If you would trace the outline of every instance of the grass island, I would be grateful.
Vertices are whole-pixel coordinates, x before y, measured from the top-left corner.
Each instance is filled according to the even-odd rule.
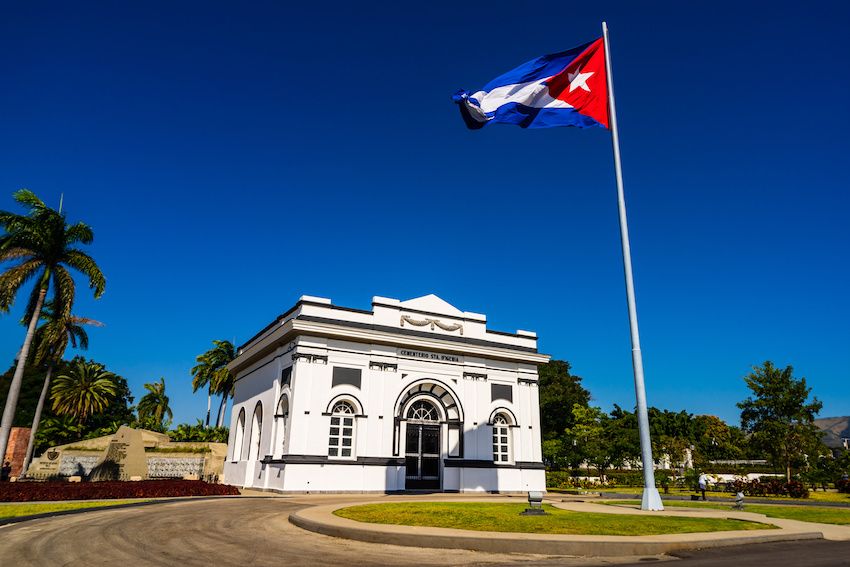
[[[449,528],[482,531],[551,534],[594,535],[611,535],[632,536],[746,530],[760,530],[777,528],[769,524],[722,518],[690,518],[660,515],[616,514],[575,512],[544,505],[547,516],[520,516],[526,507],[523,503],[441,502],[403,502],[360,505],[338,509],[333,513],[337,516],[357,521],[371,523]]]

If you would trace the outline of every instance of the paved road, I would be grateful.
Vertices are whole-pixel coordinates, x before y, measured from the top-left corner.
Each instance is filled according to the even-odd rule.
[[[0,563],[16,567],[61,565],[66,566],[116,566],[123,567],[175,565],[182,567],[215,565],[290,566],[339,565],[352,566],[381,565],[395,566],[498,565],[605,565],[637,562],[639,558],[612,560],[524,555],[502,555],[477,552],[402,547],[337,539],[301,530],[288,523],[288,514],[306,505],[303,500],[283,498],[232,498],[182,502],[172,502],[135,508],[113,509],[32,521],[0,527]],[[708,565],[803,565],[820,567],[847,566],[850,555],[850,543],[809,542],[801,544],[772,544],[731,551],[695,553],[674,565],[685,567],[700,567]],[[670,558],[652,557],[633,564],[645,565]]]
[[[850,567],[850,542],[842,542],[813,540],[801,542],[784,542],[725,548],[718,548],[692,552],[682,552],[675,554],[683,560],[670,563],[670,567],[796,567]],[[645,561],[628,565],[646,567]]]

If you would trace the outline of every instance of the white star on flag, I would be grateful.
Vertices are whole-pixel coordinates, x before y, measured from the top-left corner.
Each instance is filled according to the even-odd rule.
[[[595,72],[581,73],[579,68],[573,73],[568,73],[568,77],[570,84],[569,92],[573,92],[577,88],[582,88],[584,91],[591,92],[587,85],[587,81]]]

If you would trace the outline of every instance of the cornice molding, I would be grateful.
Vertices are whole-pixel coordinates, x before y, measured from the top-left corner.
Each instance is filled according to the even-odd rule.
[[[550,356],[536,352],[535,348],[507,345],[484,340],[458,336],[434,335],[421,331],[361,324],[312,316],[301,316],[287,320],[253,344],[244,349],[240,355],[229,365],[230,370],[235,373],[256,361],[280,343],[290,341],[294,336],[308,335],[339,339],[362,343],[405,347],[493,359],[534,364],[547,363]]]

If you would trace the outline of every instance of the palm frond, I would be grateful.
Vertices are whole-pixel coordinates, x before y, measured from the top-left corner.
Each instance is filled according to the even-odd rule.
[[[141,398],[137,407],[138,411],[139,419],[143,421],[152,418],[156,423],[162,425],[166,415],[169,423],[173,417],[173,413],[169,405],[169,399],[165,392],[165,384],[164,379],[162,376],[158,382],[144,384],[144,388],[149,392]]]
[[[57,376],[51,389],[51,398],[53,410],[62,415],[70,415],[74,417],[81,423],[92,414],[102,412],[114,397],[117,391],[117,386],[114,380],[115,376],[112,372],[107,371],[101,364],[89,362],[80,359],[73,362],[67,372]]]
[[[36,285],[31,289],[26,307],[24,311],[24,314],[20,322],[24,326],[28,326],[31,321],[39,299],[42,290],[41,286]]]
[[[92,228],[82,222],[79,222],[67,228],[65,235],[67,245],[79,243],[86,244],[91,244],[94,239],[94,234]]]
[[[75,296],[75,283],[73,278],[65,267],[57,264],[54,268],[53,275],[54,286],[53,297],[54,308],[57,317],[61,317],[70,318]]]
[[[77,325],[69,324],[66,329],[66,334],[72,347],[76,349],[78,348],[83,350],[87,350],[89,345],[89,340],[87,332],[81,326]]]
[[[0,275],[0,310],[7,312],[13,303],[19,289],[23,285],[37,274],[43,263],[39,260],[34,259],[25,261],[8,269]]]
[[[13,194],[13,198],[20,204],[26,206],[35,211],[43,210],[48,208],[43,201],[34,194],[30,189],[22,188]]]
[[[4,262],[22,258],[32,258],[32,251],[25,248],[17,247],[12,247],[4,248],[1,241],[0,244],[0,262]]]
[[[79,250],[74,249],[66,250],[65,257],[65,263],[81,272],[89,278],[89,287],[94,290],[95,299],[101,297],[105,290],[106,281],[104,276],[100,269],[92,258],[87,254]]]

